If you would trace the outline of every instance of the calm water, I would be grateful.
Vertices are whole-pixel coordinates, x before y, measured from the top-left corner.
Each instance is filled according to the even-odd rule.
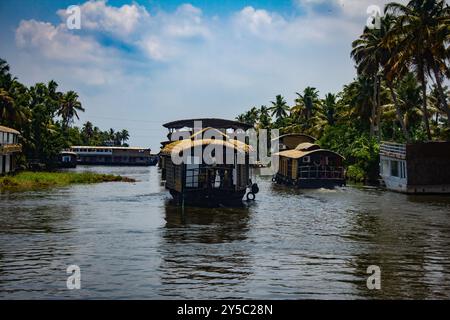
[[[313,299],[396,298],[450,298],[450,197],[425,196],[415,197],[371,189],[348,187],[332,191],[322,190],[300,191],[274,185],[266,178],[257,178],[261,189],[256,202],[239,209],[210,209],[186,208],[184,213],[170,202],[170,196],[161,185],[157,168],[122,168],[82,167],[77,169],[116,173],[139,179],[138,183],[108,183],[92,185],[80,185],[36,192],[0,194],[0,298],[150,298],[224,298]],[[374,292],[366,288],[366,270],[369,265],[377,265],[381,268],[382,290]],[[66,285],[66,267],[73,264],[81,267],[81,290],[67,290]]]

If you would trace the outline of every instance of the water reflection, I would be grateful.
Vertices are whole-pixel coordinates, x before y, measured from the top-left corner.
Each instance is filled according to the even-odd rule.
[[[343,299],[380,298],[450,298],[450,198],[438,196],[413,197],[370,188],[348,187],[331,190],[297,190],[273,184],[268,177],[256,177],[260,189],[256,201],[241,208],[185,208],[184,212],[170,201],[170,196],[161,185],[157,168],[101,167],[80,167],[75,170],[109,172],[138,179],[136,183],[111,183],[73,186],[42,191],[0,195],[0,298],[203,298]],[[82,291],[66,290],[66,266],[77,263],[82,269]],[[369,291],[366,286],[368,265],[380,265],[382,274],[382,291]]]
[[[161,283],[166,289],[161,291],[161,295],[169,297],[200,298],[199,293],[205,298],[218,297],[222,298],[235,297],[245,286],[245,282],[251,272],[251,265],[248,250],[242,245],[247,239],[250,215],[248,207],[236,208],[199,208],[191,207],[181,208],[170,201],[165,202],[165,217],[166,223],[162,231],[161,244],[159,250],[162,258],[159,270],[161,274]]]
[[[444,298],[450,297],[450,284],[448,280],[449,271],[449,264],[444,264],[436,271],[434,257],[442,255],[440,244],[448,243],[450,238],[447,234],[439,239],[435,238],[442,234],[442,229],[448,229],[448,214],[438,211],[427,217],[422,210],[429,210],[430,201],[414,197],[418,203],[426,204],[426,208],[416,207],[413,203],[403,202],[405,199],[414,200],[407,196],[393,193],[383,193],[379,195],[385,200],[366,208],[360,208],[352,214],[350,233],[344,236],[358,244],[358,249],[349,264],[355,269],[355,274],[359,274],[361,278],[370,276],[366,273],[368,265],[376,265],[381,268],[382,290],[368,290],[365,281],[355,282],[355,289],[359,291],[361,296],[372,298],[394,299],[403,298],[417,299]],[[435,221],[432,228],[427,225],[431,220]],[[436,274],[430,278],[431,269]],[[435,281],[440,278],[447,281]]]
[[[37,297],[52,294],[57,295],[62,291],[53,286],[57,281],[65,282],[65,275],[60,272],[66,268],[64,261],[70,260],[76,250],[75,246],[69,244],[64,236],[74,229],[72,222],[73,214],[73,207],[63,203],[52,203],[52,195],[47,192],[34,194],[3,194],[0,208],[0,297],[21,297],[28,293],[27,297]],[[20,203],[20,207],[8,204]],[[45,284],[47,280],[51,284],[48,288]]]

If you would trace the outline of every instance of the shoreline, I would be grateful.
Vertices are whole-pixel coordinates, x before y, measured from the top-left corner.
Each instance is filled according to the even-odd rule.
[[[136,180],[131,178],[125,177],[119,175],[95,173],[91,172],[63,172],[59,171],[51,172],[38,172],[24,171],[13,175],[0,177],[0,192],[9,191],[17,192],[66,186],[76,184],[88,184],[108,182],[136,182]]]

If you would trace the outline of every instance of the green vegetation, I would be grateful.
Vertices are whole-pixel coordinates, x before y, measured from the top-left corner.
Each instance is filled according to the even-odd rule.
[[[78,94],[74,91],[62,92],[57,91],[58,84],[52,80],[46,84],[38,83],[28,88],[10,74],[9,66],[4,60],[0,59],[0,124],[20,131],[22,135],[21,140],[23,147],[23,154],[19,164],[25,166],[31,161],[46,164],[49,168],[53,166],[60,151],[72,145],[104,145],[127,146],[126,141],[130,138],[127,129],[116,132],[113,128],[103,132],[89,121],[80,128],[73,126],[74,120],[79,118],[78,113],[85,111],[80,102]]]
[[[417,141],[450,140],[450,90],[444,85],[450,78],[449,57],[450,59],[450,6],[441,0],[412,0],[406,5],[391,3],[386,5],[384,15],[380,22],[380,28],[374,29],[365,28],[361,36],[352,43],[351,56],[356,64],[357,77],[337,93],[327,93],[323,99],[315,87],[306,87],[302,93],[298,93],[293,106],[289,106],[282,96],[278,94],[270,109],[263,105],[259,108],[253,107],[247,112],[238,116],[237,120],[255,125],[255,128],[279,129],[281,134],[290,133],[304,133],[317,137],[320,145],[340,153],[345,157],[348,166],[347,177],[356,181],[376,181],[378,177],[378,153],[380,141],[413,142]]]
[[[125,177],[107,174],[102,174],[87,172],[80,173],[72,172],[22,172],[12,176],[0,177],[0,191],[22,191],[46,188],[51,187],[58,187],[73,184],[85,184],[105,182],[135,182],[135,180]]]

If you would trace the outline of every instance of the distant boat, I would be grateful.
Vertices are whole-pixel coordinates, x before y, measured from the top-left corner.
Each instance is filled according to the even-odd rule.
[[[124,166],[153,166],[157,164],[159,156],[151,154],[151,148],[131,147],[93,146],[72,146],[69,150],[77,155],[77,163],[85,165],[101,165]]]
[[[278,171],[273,178],[274,182],[300,188],[332,188],[338,186],[342,186],[346,185],[345,172],[343,165],[344,157],[330,150],[321,149],[319,145],[312,143],[316,140],[310,136],[299,134],[290,135],[280,136],[280,145],[283,150],[274,155],[279,155],[279,167]],[[286,149],[294,143],[300,141],[311,141],[298,144],[294,149]],[[287,143],[285,139],[289,139]]]
[[[384,184],[388,190],[411,194],[450,194],[450,142],[428,142],[420,143],[402,144],[391,142],[383,142],[380,147],[380,175]]]
[[[181,204],[187,204],[207,206],[232,205],[242,204],[242,199],[250,188],[248,198],[253,200],[258,190],[256,184],[252,184],[250,178],[249,154],[250,146],[242,142],[232,139],[226,134],[226,130],[249,129],[250,125],[223,119],[191,119],[172,122],[164,125],[170,131],[168,137],[171,141],[173,133],[178,132],[182,129],[191,136],[186,139],[170,142],[164,142],[160,153],[162,177],[165,181],[165,186],[176,201]],[[216,147],[224,152],[223,159],[227,157],[227,153],[233,155],[232,163],[215,163],[207,164],[202,157],[195,157],[195,148],[199,148],[202,152],[208,147]],[[188,161],[181,163],[175,163],[172,158],[172,154],[183,154]],[[202,126],[207,127],[199,132],[193,133],[195,121],[202,121]],[[207,132],[216,134],[214,139],[203,138],[203,134]],[[244,157],[245,163],[241,164],[236,160],[238,154]],[[214,160],[219,156],[214,154]]]
[[[62,151],[59,153],[58,160],[58,167],[63,168],[76,168],[77,164],[77,155],[75,152],[67,151]]]

